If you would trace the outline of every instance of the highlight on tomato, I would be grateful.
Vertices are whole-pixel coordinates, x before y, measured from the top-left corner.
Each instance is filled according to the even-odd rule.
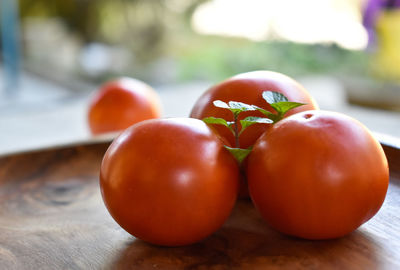
[[[220,228],[230,214],[237,198],[239,170],[236,161],[224,146],[221,141],[205,123],[197,119],[185,118],[173,118],[169,119],[156,119],[148,120],[135,124],[120,134],[109,147],[103,159],[100,174],[100,184],[103,200],[110,214],[121,227],[134,236],[152,244],[168,246],[178,246],[192,244],[205,238]]]
[[[110,132],[121,131],[138,122],[148,119],[159,118],[161,115],[161,104],[159,96],[153,88],[143,82],[133,78],[123,77],[106,83],[100,87],[100,89],[94,93],[90,100],[87,119],[91,133],[95,135]]]
[[[248,157],[247,170],[247,177],[251,199],[265,220],[270,226],[283,233],[307,239],[327,239],[341,237],[353,231],[366,222],[376,214],[384,201],[388,187],[389,173],[387,160],[381,146],[365,126],[353,118],[339,113],[324,111],[305,111],[290,116],[276,123],[259,138]]]
[[[190,114],[190,117],[201,119],[208,117],[212,117],[221,118],[229,122],[234,120],[233,115],[228,111],[223,108],[214,106],[213,101],[218,100],[228,103],[229,101],[245,103],[246,104],[255,105],[268,111],[274,113],[274,109],[263,99],[262,94],[265,91],[271,91],[281,93],[291,102],[296,102],[305,104],[305,105],[294,109],[288,112],[285,117],[298,112],[307,110],[318,109],[318,105],[304,87],[291,78],[280,73],[269,71],[254,71],[236,75],[226,80],[215,85],[206,91],[196,102]],[[232,147],[248,148],[252,146],[262,133],[264,133],[270,125],[266,125],[262,123],[255,124],[245,130],[240,136],[239,141],[235,141],[235,137],[231,132],[222,126],[210,123],[219,135],[227,140]],[[249,116],[260,117],[265,116],[259,111],[246,111],[239,116],[239,121]],[[241,124],[237,127],[241,131]]]

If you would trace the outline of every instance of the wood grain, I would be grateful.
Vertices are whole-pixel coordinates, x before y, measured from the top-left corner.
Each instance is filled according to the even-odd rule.
[[[0,269],[400,269],[400,212],[399,149],[385,148],[391,165],[391,182],[387,198],[380,212],[371,220],[353,233],[343,238],[327,241],[308,241],[286,236],[271,229],[263,222],[249,200],[243,200],[238,202],[232,215],[222,228],[204,241],[187,247],[169,248],[154,246],[134,238],[124,231],[112,220],[102,202],[98,184],[98,173],[101,159],[108,145],[106,142],[92,145],[71,147],[10,156],[0,158]]]

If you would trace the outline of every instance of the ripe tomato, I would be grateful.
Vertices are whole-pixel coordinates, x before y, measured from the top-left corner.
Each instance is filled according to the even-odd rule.
[[[122,78],[109,82],[103,85],[94,95],[91,100],[89,105],[88,120],[89,126],[92,134],[97,134],[122,130],[127,128],[133,124],[148,119],[159,118],[161,113],[161,106],[159,98],[156,92],[148,85],[138,80],[130,78]]]
[[[191,117],[201,119],[212,116],[214,117],[223,118],[228,121],[233,121],[232,113],[225,109],[218,108],[213,105],[213,100],[221,100],[225,102],[233,101],[237,101],[252,105],[256,105],[269,111],[274,112],[270,105],[262,98],[262,92],[269,90],[279,92],[285,95],[291,101],[305,103],[307,104],[289,111],[287,115],[293,114],[297,112],[319,108],[316,103],[303,86],[287,76],[279,73],[268,71],[255,71],[237,75],[226,80],[212,87],[208,90],[198,99],[193,108],[190,115]],[[240,137],[240,148],[247,148],[253,145],[257,139],[269,126],[265,124],[254,124],[245,130]],[[217,125],[212,125],[220,136],[227,139],[232,146],[236,146],[234,137],[230,131],[225,127]],[[240,113],[239,120],[249,116],[255,116],[264,117],[258,110]]]
[[[203,239],[218,229],[228,217],[234,205],[238,190],[238,165],[229,152],[225,149],[217,136],[201,120],[185,118],[147,120],[134,125],[123,132],[111,145],[105,155],[101,166],[100,183],[103,199],[110,213],[120,226],[136,237],[154,244],[170,246],[176,246],[190,244]]]
[[[380,208],[384,200],[388,186],[388,164],[384,153],[380,145],[360,122],[342,114],[324,111],[308,111],[296,114],[286,118],[276,124],[260,137],[249,156],[247,172],[250,195],[256,207],[269,225],[281,232],[299,237],[310,239],[326,239],[339,237],[348,234],[370,219]]]

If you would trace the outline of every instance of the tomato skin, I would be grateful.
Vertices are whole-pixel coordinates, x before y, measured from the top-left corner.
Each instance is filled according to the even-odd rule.
[[[176,246],[192,244],[205,238],[221,227],[229,215],[235,203],[238,190],[238,166],[235,160],[223,146],[218,137],[201,120],[186,118],[177,118],[173,119],[165,119],[147,120],[134,125],[123,132],[111,145],[104,156],[100,173],[100,185],[104,202],[110,213],[120,226],[133,235],[143,240],[157,245]]]
[[[385,198],[388,186],[389,177],[388,164],[381,146],[361,123],[343,114],[324,111],[306,111],[287,117],[276,124],[258,139],[249,157],[247,173],[250,195],[256,207],[269,225],[286,234],[308,239],[327,239],[341,237],[351,232],[374,216],[380,208]]]
[[[262,92],[267,91],[275,91],[283,94],[291,101],[299,102],[308,104],[294,109],[288,112],[287,116],[298,112],[307,110],[318,109],[317,104],[303,86],[286,75],[270,71],[254,71],[237,75],[226,80],[212,87],[208,90],[198,99],[193,108],[190,115],[191,117],[201,119],[212,116],[224,119],[228,121],[233,121],[232,113],[226,109],[218,108],[213,105],[213,100],[221,100],[225,102],[234,101],[243,102],[252,105],[256,105],[272,112],[275,112],[271,107],[262,97]],[[240,137],[240,147],[247,148],[253,145],[257,139],[270,125],[262,124],[255,124],[246,129]],[[214,125],[213,126],[218,134],[229,141],[230,145],[235,146],[234,136],[226,127]],[[263,114],[257,111],[242,112],[238,119],[242,119],[249,116],[256,116],[263,117]]]
[[[105,83],[92,97],[90,101],[88,115],[88,122],[91,133],[95,135],[110,132],[124,130],[133,124],[147,119],[158,118],[161,116],[161,105],[160,100],[156,92],[148,85],[136,79],[124,77]]]

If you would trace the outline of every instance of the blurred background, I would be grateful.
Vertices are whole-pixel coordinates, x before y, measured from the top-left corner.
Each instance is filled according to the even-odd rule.
[[[344,112],[360,120],[375,132],[400,138],[400,0],[135,0],[1,0],[0,5],[1,26],[0,59],[0,154],[90,138],[86,123],[87,101],[100,84],[112,78],[128,76],[143,80],[154,87],[160,93],[164,106],[164,116],[187,116],[196,99],[211,85],[238,73],[256,70],[272,70],[289,75],[300,81],[318,101],[321,108]]]

